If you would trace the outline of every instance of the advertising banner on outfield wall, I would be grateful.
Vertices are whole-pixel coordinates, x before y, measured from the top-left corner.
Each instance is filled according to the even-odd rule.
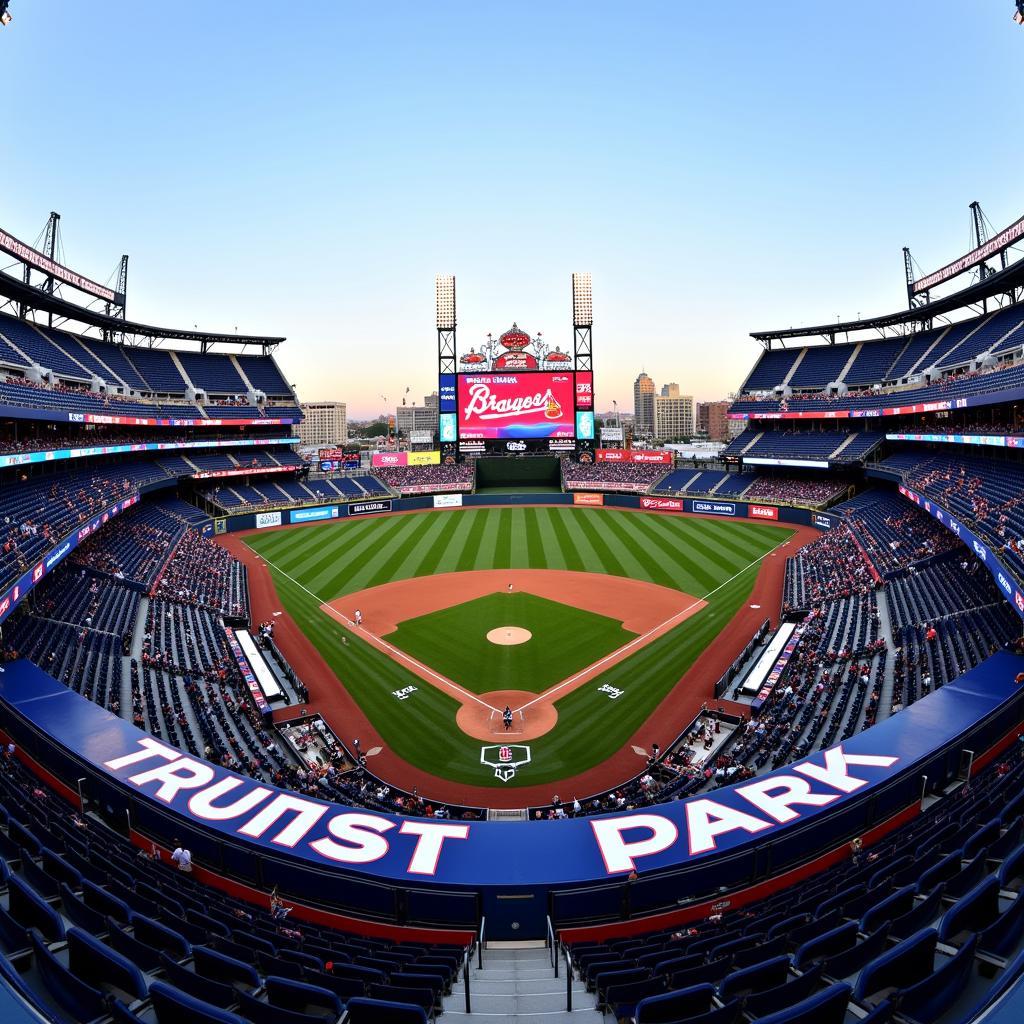
[[[689,501],[689,506],[688,510],[694,513],[709,515],[728,516],[735,516],[737,513],[737,507],[736,503],[730,502],[722,502],[710,500],[699,500],[695,499]]]
[[[463,503],[463,494],[438,494],[433,496],[433,508],[447,508],[462,507]]]
[[[602,442],[613,442],[622,443],[624,439],[623,435],[624,433],[622,427],[602,427],[599,432],[600,436]]]
[[[81,758],[93,773],[129,792],[149,821],[168,830],[182,826],[208,848],[209,841],[229,842],[242,854],[274,857],[279,878],[286,862],[320,871],[321,885],[330,884],[324,870],[333,871],[340,885],[349,873],[392,883],[472,888],[587,884],[682,867],[778,843],[807,841],[807,825],[839,814],[849,802],[870,798],[901,773],[915,785],[922,764],[1019,691],[1013,680],[1023,660],[1001,652],[989,663],[912,704],[902,712],[827,749],[756,778],[685,799],[649,807],[564,821],[472,822],[407,817],[336,804],[248,778],[171,746],[75,693],[26,660],[11,662],[0,675],[0,695],[7,721]]]
[[[295,524],[339,518],[339,507],[336,505],[325,507],[297,509],[291,511],[289,521],[291,524]]]
[[[350,503],[347,507],[347,511],[349,516],[374,514],[392,511],[392,499],[384,499],[382,500],[356,502]]]
[[[749,518],[765,520],[778,520],[779,516],[779,507],[754,504],[749,504],[747,510],[747,514]]]
[[[671,466],[673,462],[673,452],[666,450],[616,449],[597,449],[594,454],[597,462],[646,464]]]
[[[682,499],[657,497],[647,497],[645,496],[640,498],[640,508],[647,510],[672,511],[684,511],[684,504]]]
[[[970,548],[976,556],[985,566],[997,584],[1000,590],[1020,617],[1024,620],[1024,592],[988,545],[973,533],[963,522],[929,499],[900,484],[899,491],[953,533]]]
[[[573,504],[584,506],[604,506],[604,497],[603,493],[573,492]]]
[[[812,525],[822,530],[827,530],[832,528],[836,521],[836,517],[828,514],[818,513],[812,513]]]
[[[265,512],[257,513],[255,519],[255,525],[256,529],[260,529],[279,526],[282,525],[282,514],[279,510],[274,512]]]

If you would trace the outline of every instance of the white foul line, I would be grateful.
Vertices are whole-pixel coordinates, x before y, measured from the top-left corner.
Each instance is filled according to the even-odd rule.
[[[271,566],[312,598],[333,617],[347,626],[359,636],[359,630],[372,637],[396,659],[404,660],[418,671],[427,674],[464,697],[474,701],[493,712],[498,712],[498,710],[467,690],[433,670],[381,638],[364,630],[306,587],[292,576],[265,557],[259,556],[267,565]]]
[[[582,677],[610,660],[619,658],[621,654],[637,644],[643,643],[650,636],[682,616],[685,616],[698,605],[704,603],[712,596],[755,565],[774,553],[789,542],[789,538],[754,560],[704,596],[695,600],[688,606],[665,621],[578,672],[574,675],[550,688],[515,711],[522,712],[537,703],[548,698],[560,690],[576,682]]]

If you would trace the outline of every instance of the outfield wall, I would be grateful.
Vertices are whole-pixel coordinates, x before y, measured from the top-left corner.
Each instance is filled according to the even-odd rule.
[[[547,912],[558,926],[615,922],[622,917],[626,892],[633,917],[676,908],[679,900],[721,899],[720,893],[767,885],[781,873],[812,864],[855,836],[890,826],[897,816],[912,813],[923,791],[938,792],[961,771],[965,749],[980,754],[1011,736],[1024,714],[1024,689],[1013,683],[1024,658],[999,653],[973,671],[845,743],[758,778],[700,796],[630,812],[561,821],[467,822],[408,818],[339,806],[262,784],[172,748],[84,698],[25,661],[8,663],[0,674],[0,725],[35,768],[70,794],[80,791],[113,821],[127,824],[137,842],[170,848],[179,837],[191,850],[207,882],[234,891],[265,893],[275,885],[298,906],[296,917],[333,913],[393,926],[472,928],[483,913],[490,938],[543,937]],[[634,866],[641,878],[627,887],[623,882]]]
[[[810,526],[820,530],[830,529],[840,518],[831,514],[818,512],[800,507],[739,501],[588,492],[561,493],[421,495],[407,498],[377,499],[348,503],[340,502],[297,508],[284,508],[270,512],[236,514],[219,520],[218,533],[291,525],[357,516],[447,508],[550,505],[623,508],[667,514],[694,514],[732,519]]]

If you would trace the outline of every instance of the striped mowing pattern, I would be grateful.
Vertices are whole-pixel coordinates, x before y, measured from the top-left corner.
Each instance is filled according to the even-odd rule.
[[[394,580],[446,572],[512,568],[545,568],[604,573],[647,581],[702,596],[776,545],[783,536],[777,528],[749,523],[559,507],[542,508],[472,509],[340,521],[329,525],[250,536],[246,542],[277,568],[295,578],[324,601]]]
[[[712,645],[750,595],[762,557],[791,535],[791,531],[755,523],[564,507],[465,509],[342,521],[326,525],[251,535],[245,540],[268,561],[280,600],[378,730],[385,744],[407,762],[451,781],[509,789],[561,780],[601,763],[623,746],[677,684],[702,651]],[[494,568],[554,568],[617,574],[672,587],[708,601],[707,606],[678,626],[556,702],[559,722],[551,732],[531,743],[532,763],[508,783],[500,783],[480,765],[480,743],[455,728],[456,701],[448,694],[427,684],[319,609],[321,602],[392,580],[433,573]],[[665,720],[654,739],[666,745],[685,723]],[[418,688],[409,700],[397,701],[393,692],[411,684]],[[624,691],[613,703],[599,689],[605,683]],[[556,662],[562,653],[554,648],[549,655]],[[346,722],[331,723],[345,734]]]

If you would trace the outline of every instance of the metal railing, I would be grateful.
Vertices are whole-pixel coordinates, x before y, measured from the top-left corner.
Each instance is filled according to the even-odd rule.
[[[558,950],[556,946],[556,940],[550,915],[546,915],[546,937],[545,941],[550,951],[550,960],[556,979],[559,975],[559,965]]]
[[[486,918],[484,915],[481,919],[478,935],[478,969],[482,970],[483,966],[483,951],[485,942]]]
[[[573,974],[573,968],[568,948],[563,945],[559,949],[565,960],[566,988],[566,1010],[571,1012],[573,1008],[573,994],[572,990]]]
[[[465,1004],[465,1011],[467,1015],[472,1012],[471,1007],[470,972],[470,960],[472,952],[472,946],[468,945],[464,954],[462,967],[463,973]]]

